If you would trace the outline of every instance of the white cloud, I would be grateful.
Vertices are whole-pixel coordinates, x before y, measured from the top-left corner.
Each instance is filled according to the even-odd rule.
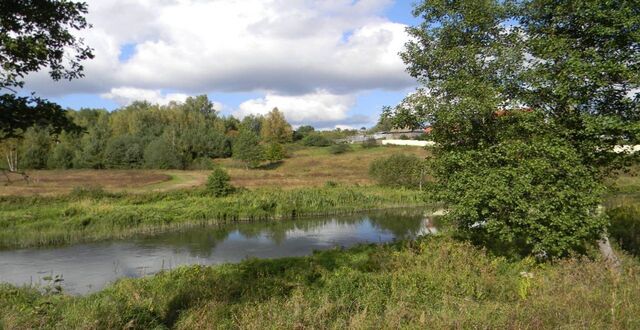
[[[344,93],[376,88],[399,89],[414,84],[413,80],[404,71],[405,67],[398,55],[408,37],[402,24],[394,23],[380,16],[383,9],[390,4],[391,0],[343,0],[323,1],[301,0],[221,0],[215,1],[193,0],[89,0],[89,20],[95,27],[81,34],[95,50],[96,59],[85,62],[86,77],[80,80],[54,83],[44,74],[37,74],[29,79],[29,87],[47,96],[81,92],[106,93],[112,88],[131,87],[146,89],[178,90],[182,92],[270,91],[285,94],[304,94],[323,89],[338,93]],[[124,62],[118,60],[123,45],[135,44],[135,53]]]
[[[348,116],[347,113],[357,100],[354,95],[338,95],[332,94],[324,90],[319,90],[312,93],[295,96],[284,96],[271,93],[267,93],[265,97],[246,101],[239,105],[239,109],[234,115],[241,117],[251,114],[265,114],[276,107],[283,112],[288,121],[295,125],[311,123],[336,122],[346,120]]]
[[[76,93],[93,93],[125,105],[138,98],[163,104],[173,100],[183,100],[187,96],[201,93],[254,92],[264,93],[265,97],[246,101],[239,108],[238,113],[265,112],[276,106],[280,107],[293,123],[312,122],[330,125],[362,123],[363,118],[352,118],[347,114],[359,92],[373,89],[400,90],[416,84],[405,71],[405,66],[398,55],[408,38],[404,25],[391,22],[381,14],[394,0],[215,0],[87,0],[89,7],[88,19],[94,28],[79,34],[95,51],[96,58],[85,62],[85,77],[80,80],[53,82],[44,71],[28,77],[27,87],[46,97],[58,96]],[[119,59],[124,45],[133,45],[134,52],[124,60]],[[177,91],[176,94],[162,95],[165,90]]]
[[[154,104],[166,105],[171,102],[184,102],[188,96],[188,95],[180,93],[169,93],[165,94],[158,90],[151,90],[128,87],[122,87],[120,88],[112,88],[110,92],[108,93],[101,94],[101,97],[112,100],[121,105],[127,105],[135,101],[147,101]],[[218,103],[213,104],[222,107],[222,105]]]

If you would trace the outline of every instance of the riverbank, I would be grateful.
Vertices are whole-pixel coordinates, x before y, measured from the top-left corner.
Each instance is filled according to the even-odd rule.
[[[45,328],[141,328],[201,329],[216,328],[516,328],[590,328],[631,329],[640,327],[640,289],[640,262],[624,255],[622,275],[610,271],[601,260],[578,259],[538,264],[529,259],[514,261],[492,256],[477,248],[443,235],[381,246],[367,245],[347,250],[336,249],[317,253],[311,256],[270,260],[253,260],[213,267],[186,267],[140,279],[124,279],[98,293],[81,297],[52,294],[43,295],[34,289],[22,289],[0,284],[0,326],[9,329]]]
[[[77,190],[66,196],[48,197],[0,197],[0,249],[50,246],[128,237],[135,235],[156,233],[193,225],[214,225],[239,221],[280,219],[315,215],[342,214],[374,209],[417,206],[424,205],[423,194],[416,190],[393,189],[370,186],[337,186],[329,187],[289,189],[266,188],[251,190],[243,190],[233,195],[221,198],[213,197],[201,189],[185,191],[157,192],[142,194],[110,193],[99,190]]]

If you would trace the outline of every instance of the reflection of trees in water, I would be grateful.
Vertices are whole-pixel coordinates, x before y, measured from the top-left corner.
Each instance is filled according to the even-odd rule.
[[[308,232],[329,226],[356,226],[368,219],[375,229],[390,232],[400,239],[412,237],[421,227],[422,211],[415,210],[394,210],[373,212],[366,214],[360,214],[333,216],[328,216],[320,219],[316,218],[261,222],[250,222],[225,225],[218,227],[200,227],[178,232],[168,233],[144,239],[140,244],[147,245],[161,245],[174,248],[174,250],[186,249],[192,256],[209,257],[218,244],[228,239],[231,234],[235,232],[248,239],[255,239],[262,236],[279,245],[285,241],[289,232],[294,231]]]
[[[228,226],[218,227],[199,227],[177,232],[168,233],[144,239],[142,245],[159,245],[173,248],[175,251],[185,249],[193,256],[210,257],[217,244],[226,240],[230,234],[234,229]]]
[[[370,214],[369,217],[371,224],[379,230],[385,230],[390,232],[399,239],[404,239],[414,237],[419,231],[422,225],[422,221],[424,217],[422,210],[411,210],[401,211],[394,210],[386,212],[378,212]]]

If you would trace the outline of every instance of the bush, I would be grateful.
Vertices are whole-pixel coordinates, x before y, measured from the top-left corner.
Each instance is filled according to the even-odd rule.
[[[456,224],[459,232],[477,244],[483,245],[498,254],[516,257],[531,255],[541,260],[568,256],[573,253],[584,254],[601,235],[606,227],[606,218],[596,213],[603,189],[590,168],[582,163],[582,159],[571,144],[554,137],[538,137],[534,139],[509,140],[478,150],[459,150],[438,154],[429,170],[438,178],[435,185],[429,185],[430,197],[446,205],[449,211],[445,216],[445,220]]]
[[[351,151],[352,149],[350,145],[346,144],[342,143],[344,144],[337,144],[333,145],[329,148],[329,152],[332,154],[342,154]]]
[[[372,148],[377,147],[379,146],[377,140],[373,138],[368,138],[362,143],[362,147],[366,149],[367,148]]]
[[[612,209],[607,212],[611,222],[609,232],[612,238],[619,244],[621,248],[636,256],[640,256],[640,206],[623,206]]]
[[[267,144],[264,152],[265,160],[266,160],[273,163],[281,160],[285,158],[286,156],[286,151],[283,145],[279,143],[273,142],[268,144]]]
[[[230,177],[228,173],[224,169],[217,167],[212,172],[209,176],[206,185],[206,190],[214,196],[219,197],[226,196],[230,194],[234,191],[234,187],[230,183]]]
[[[307,146],[324,147],[332,145],[332,141],[329,139],[319,134],[310,134],[302,139],[302,141],[303,145]]]
[[[424,164],[418,157],[413,155],[396,154],[388,157],[378,159],[372,162],[369,169],[370,176],[376,180],[380,185],[394,187],[419,188],[424,180],[423,169]]]

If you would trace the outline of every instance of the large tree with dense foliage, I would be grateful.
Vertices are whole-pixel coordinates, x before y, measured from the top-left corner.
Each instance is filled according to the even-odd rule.
[[[262,125],[260,133],[263,141],[269,143],[286,143],[292,141],[293,133],[292,127],[286,120],[283,113],[277,108],[275,108],[265,116]]]
[[[255,134],[252,130],[246,129],[242,129],[235,140],[233,146],[233,158],[242,161],[247,168],[257,166],[260,162],[264,160],[264,153],[263,146],[259,144],[260,140],[257,134]]]
[[[80,78],[83,74],[82,61],[93,57],[91,49],[85,45],[82,40],[73,35],[72,30],[80,30],[90,27],[83,15],[87,14],[87,4],[63,0],[44,0],[40,1],[18,0],[8,0],[0,2],[0,90],[11,93],[0,95],[0,140],[21,134],[29,126],[45,124],[51,125],[53,129],[66,129],[70,122],[60,107],[54,104],[35,97],[17,97],[11,94],[24,85],[23,79],[27,74],[46,68],[53,80]]]
[[[430,123],[436,146],[430,165],[435,181],[431,195],[449,207],[448,218],[473,239],[517,254],[535,254],[541,257],[565,256],[574,251],[583,251],[603,235],[607,221],[597,212],[603,177],[637,159],[637,155],[613,152],[616,145],[639,143],[639,98],[633,91],[640,86],[640,7],[636,1],[562,1],[534,0],[522,1],[472,0],[460,1],[431,0],[418,3],[413,12],[424,21],[408,30],[412,38],[402,56],[408,67],[408,72],[422,83],[423,87],[390,112],[398,123]]]

